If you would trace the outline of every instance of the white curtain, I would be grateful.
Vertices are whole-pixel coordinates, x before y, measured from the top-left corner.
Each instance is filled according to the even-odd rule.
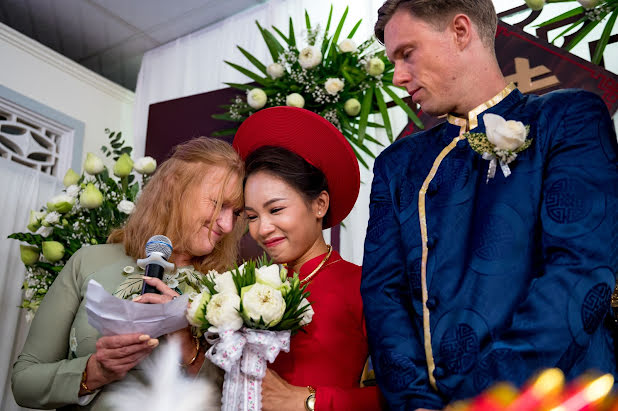
[[[21,410],[15,402],[11,391],[10,378],[13,363],[21,350],[28,332],[29,324],[25,319],[23,311],[18,307],[21,303],[23,294],[21,288],[25,275],[25,268],[20,259],[19,242],[6,237],[10,234],[16,232],[25,232],[30,209],[38,210],[49,198],[61,191],[63,187],[61,181],[56,178],[4,159],[0,157],[0,185],[4,194],[0,197],[0,310],[1,315],[0,328],[0,402],[0,410],[5,411]]]
[[[257,6],[198,32],[186,36],[161,47],[149,51],[143,58],[136,91],[134,143],[136,156],[141,156],[144,152],[149,104],[227,87],[224,82],[244,83],[251,80],[223,62],[229,61],[251,69],[251,65],[235,46],[240,46],[268,65],[272,59],[255,23],[256,19],[264,29],[275,26],[287,34],[289,17],[293,19],[299,46],[305,24],[304,10],[308,11],[313,27],[317,24],[325,28],[331,3],[334,5],[332,23],[329,31],[332,35],[347,5],[351,6],[342,33],[347,34],[361,17],[363,21],[354,37],[358,44],[372,35],[378,9],[384,0],[333,1],[329,0],[271,0],[264,4]],[[347,219],[341,233],[341,250],[343,257],[357,264],[362,263],[362,252],[368,216],[368,206],[372,172],[361,168],[361,191],[355,208]],[[401,131],[407,122],[402,110],[393,107],[390,113],[396,136]],[[371,134],[387,145],[388,141],[383,131],[369,130]],[[367,159],[371,170],[373,163]],[[376,147],[375,154],[381,151]]]

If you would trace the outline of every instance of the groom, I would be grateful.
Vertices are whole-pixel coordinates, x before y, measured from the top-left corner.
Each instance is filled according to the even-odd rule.
[[[379,9],[375,32],[395,66],[393,83],[406,88],[414,102],[430,115],[448,115],[444,124],[397,141],[383,152],[375,162],[361,289],[372,355],[379,385],[393,409],[442,408],[451,401],[475,396],[497,380],[521,384],[540,368],[560,367],[569,380],[590,369],[617,374],[611,336],[608,328],[610,303],[618,262],[618,149],[612,123],[602,99],[585,91],[565,90],[538,96],[525,96],[505,81],[495,58],[494,43],[497,19],[491,0],[389,0]]]

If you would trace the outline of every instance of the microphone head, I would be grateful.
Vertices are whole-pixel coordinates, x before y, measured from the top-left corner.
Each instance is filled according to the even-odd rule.
[[[146,257],[150,256],[154,252],[160,253],[165,260],[169,259],[172,253],[173,249],[171,241],[169,238],[163,235],[155,235],[150,238],[147,242],[145,248]]]

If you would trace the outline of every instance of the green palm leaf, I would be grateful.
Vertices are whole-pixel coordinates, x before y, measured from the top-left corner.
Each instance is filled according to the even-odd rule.
[[[538,25],[536,26],[539,27],[543,27],[551,24],[557,22],[564,20],[577,15],[579,14],[583,14],[585,10],[582,6],[577,8],[573,9],[553,18]]]
[[[414,123],[418,128],[423,129],[424,127],[421,121],[408,105],[398,96],[391,90],[387,87],[383,87],[383,89],[391,98],[395,103],[405,111],[408,116]]]
[[[224,62],[237,70],[248,77],[260,84],[264,86],[268,85],[268,79],[262,77],[254,73],[249,70],[242,67],[236,64],[226,61],[224,61]]]
[[[262,73],[267,74],[266,70],[266,66],[260,62],[260,61],[247,51],[238,45],[237,47],[241,52],[255,67],[259,69]]]
[[[277,62],[280,54],[284,51],[283,47],[272,34],[266,29],[262,28],[260,24],[256,20],[256,23],[266,43],[274,62]]]
[[[368,116],[371,110],[372,101],[373,99],[373,95],[375,87],[373,86],[365,91],[361,108],[359,128],[358,129],[358,139],[361,144],[364,138],[368,120]]]
[[[376,88],[375,91],[376,101],[383,119],[385,129],[390,142],[393,142],[393,134],[390,119],[384,99],[384,98],[379,88]]]
[[[362,21],[362,19],[359,19],[357,23],[355,25],[351,31],[348,35],[347,38],[352,38],[356,32],[360,25]]]
[[[330,45],[330,49],[329,53],[332,55],[336,54],[335,53],[335,48],[338,43],[338,40],[342,29],[346,18],[348,13],[348,8],[346,5],[346,8],[340,20],[332,39],[331,38]]]
[[[616,21],[616,19],[618,16],[618,7],[612,13],[605,27],[598,44],[596,46],[594,55],[591,61],[595,64],[599,64],[603,57],[603,53],[608,43],[611,33]]]

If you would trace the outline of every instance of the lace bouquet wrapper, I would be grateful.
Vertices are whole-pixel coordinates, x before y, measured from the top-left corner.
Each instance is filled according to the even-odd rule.
[[[204,337],[211,346],[206,353],[207,358],[225,371],[222,400],[222,411],[261,411],[261,382],[264,377],[268,363],[272,363],[281,351],[289,352],[291,335],[310,322],[314,312],[307,298],[306,285],[301,285],[297,273],[288,278],[287,268],[274,264],[269,264],[263,260],[257,262],[249,261],[233,270],[222,273],[211,271],[203,279],[205,291],[193,296],[187,312],[187,319]]]

